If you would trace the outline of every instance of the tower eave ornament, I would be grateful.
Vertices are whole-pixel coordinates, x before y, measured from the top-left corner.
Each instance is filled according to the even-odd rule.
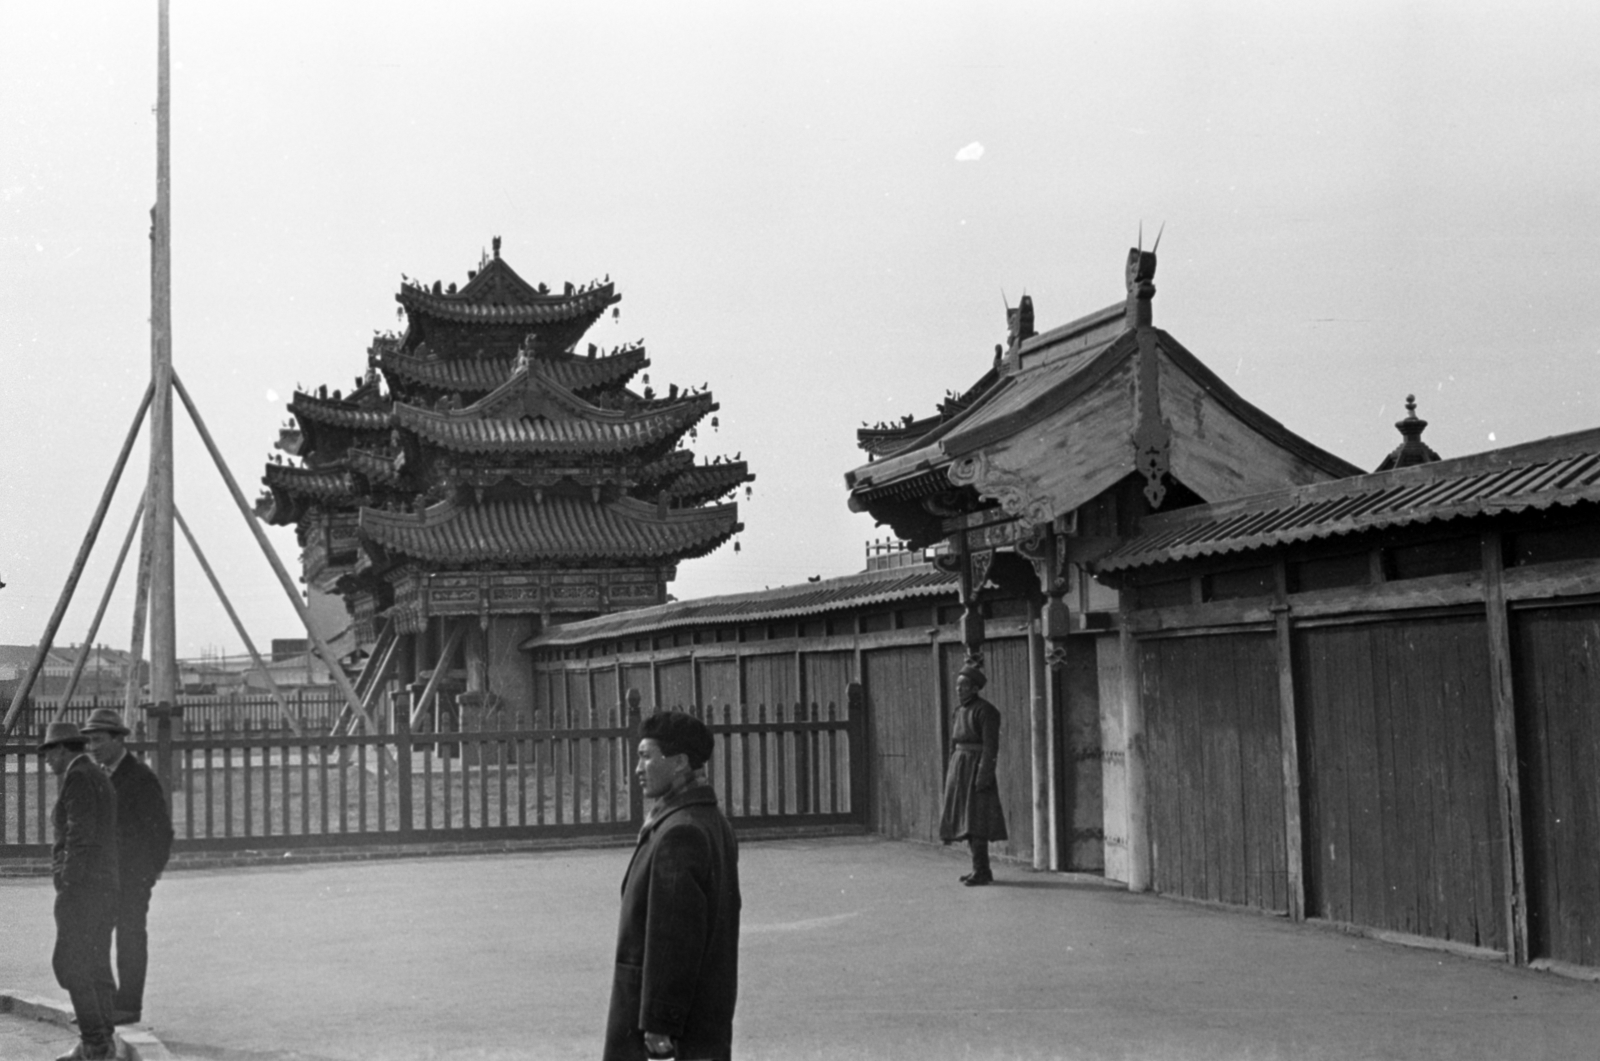
[[[996,467],[985,452],[980,452],[955,460],[945,474],[955,486],[972,486],[982,498],[996,501],[1006,513],[1018,517],[1031,524],[1047,523],[1054,517],[1048,499],[1032,495],[1030,479],[1013,471]]]

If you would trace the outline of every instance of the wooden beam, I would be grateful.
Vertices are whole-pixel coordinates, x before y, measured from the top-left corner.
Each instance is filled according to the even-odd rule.
[[[101,527],[145,415],[151,404],[155,386],[153,380],[145,391],[86,533],[55,608],[47,624],[36,653],[22,681],[18,686],[0,728],[0,737],[8,734],[48,655],[55,635],[69,605]]]
[[[1044,659],[1045,650],[1039,624],[1040,609],[1036,600],[1030,597],[1027,604],[1030,624],[1027,640],[1027,654],[1029,673],[1029,703],[1033,865],[1035,871],[1049,868],[1049,842],[1052,799],[1049,784],[1049,748],[1044,686],[1047,680]]]
[[[173,387],[183,403],[207,450],[258,544],[273,570],[319,654],[328,665],[331,676],[350,706],[360,712],[369,732],[375,735],[380,731],[362,705],[362,700],[341,667],[336,655],[317,631],[308,609],[287,571],[266,537],[181,379],[174,370],[172,374]]]
[[[1494,728],[1499,819],[1503,838],[1502,848],[1505,926],[1508,940],[1507,958],[1516,965],[1528,963],[1528,916],[1515,719],[1516,715],[1513,674],[1513,659],[1504,586],[1503,546],[1499,530],[1485,529],[1482,535],[1484,594]]]
[[[173,517],[236,630],[253,662],[265,680],[277,706],[280,717],[287,722],[295,736],[303,736],[300,720],[290,711],[285,697],[256,648],[194,536],[178,510],[174,505]]]
[[[144,651],[150,580],[150,556],[148,527],[152,516],[146,504],[144,519],[147,530],[141,540],[140,560],[137,571],[135,586],[135,602],[131,625],[130,644],[130,663],[125,677],[124,710],[125,717],[131,717],[135,707],[139,704],[143,690],[140,672]],[[148,498],[148,488],[144,496]]]
[[[177,672],[176,649],[173,422],[171,382],[172,378],[170,115],[170,45],[168,0],[158,0],[158,78],[156,112],[156,203],[151,214],[151,381],[153,389],[149,447],[147,547],[150,557],[148,635],[150,650],[150,697],[153,702],[175,706],[181,682]]]
[[[1147,746],[1137,643],[1126,623],[1119,634],[1122,651],[1122,676],[1124,691],[1125,730],[1126,750],[1128,885],[1129,891],[1146,891],[1152,888],[1152,857],[1148,813],[1148,797],[1146,783]]]
[[[118,581],[127,555],[145,509],[144,499],[141,495],[98,606],[76,658],[73,669],[52,721],[61,721],[76,689],[93,646],[102,620],[112,594]]]
[[[451,628],[419,700],[413,707],[409,719],[409,727],[414,729],[433,700],[444,676],[450,667],[466,627],[464,622],[450,624]],[[551,724],[547,716],[547,725]]]
[[[1286,585],[1286,565],[1281,555],[1274,565],[1281,603],[1275,607],[1275,643],[1280,714],[1280,736],[1284,815],[1285,858],[1288,909],[1291,920],[1300,921],[1305,918],[1304,859],[1301,812],[1301,782],[1299,766],[1297,713],[1292,655],[1292,638],[1288,605],[1282,602]]]

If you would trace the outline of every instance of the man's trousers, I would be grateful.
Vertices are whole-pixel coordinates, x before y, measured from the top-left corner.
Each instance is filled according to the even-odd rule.
[[[114,996],[115,1011],[141,1014],[148,959],[147,919],[153,883],[131,881],[124,884],[117,901],[115,930],[116,968],[116,988]]]
[[[116,915],[117,891],[108,888],[76,887],[57,893],[54,908],[57,936],[51,964],[58,982],[68,993],[76,1015],[80,1037],[89,1056],[103,1056],[113,1043],[113,999],[115,988],[111,967],[111,938]]]

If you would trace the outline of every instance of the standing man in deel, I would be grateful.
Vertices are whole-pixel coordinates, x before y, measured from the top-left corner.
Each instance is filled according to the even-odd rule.
[[[959,879],[968,887],[991,885],[994,879],[989,856],[989,843],[1009,838],[995,774],[1001,721],[999,709],[978,694],[987,681],[979,665],[970,662],[959,671],[955,683],[958,703],[953,714],[951,733],[952,748],[947,770],[939,836],[944,844],[966,839],[971,853],[972,871]]]
[[[125,749],[124,739],[130,732],[114,708],[97,708],[82,729],[90,752],[109,776],[116,794],[117,810],[116,844],[120,884],[115,926],[117,984],[113,1004],[115,1025],[138,1023],[142,1018],[142,1005],[148,961],[147,919],[152,890],[168,862],[174,835],[169,807],[159,779],[145,763]]]
[[[635,774],[646,798],[654,800],[623,881],[615,968],[604,1053],[605,1061],[636,1061],[651,1057],[729,1061],[736,994],[741,901],[735,836],[704,773],[713,749],[713,737],[702,721],[682,712],[661,712],[643,720]]]
[[[51,771],[59,778],[58,798],[53,813],[52,871],[55,890],[54,914],[57,932],[52,964],[59,985],[68,991],[76,1016],[81,1043],[56,1061],[110,1059],[117,1054],[112,1012],[114,985],[110,964],[110,944],[118,890],[115,797],[110,780],[85,751],[85,740],[75,723],[52,721],[38,750]]]

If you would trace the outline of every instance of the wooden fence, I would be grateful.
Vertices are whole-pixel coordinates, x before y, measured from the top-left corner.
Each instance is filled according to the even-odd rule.
[[[541,728],[513,715],[502,726],[470,732],[412,733],[403,710],[395,712],[392,732],[340,736],[309,730],[301,737],[249,723],[226,731],[207,721],[166,740],[130,740],[129,747],[155,766],[169,762],[176,851],[218,851],[518,839],[601,837],[635,832],[643,818],[642,795],[631,777],[640,726],[637,710],[611,709],[604,725]],[[735,827],[862,824],[865,801],[864,707],[841,718],[837,708],[796,705],[748,708],[716,707],[691,712],[705,720],[717,743],[707,773]],[[37,738],[12,739],[0,746],[0,859],[47,856],[56,783],[34,751]]]
[[[218,731],[242,730],[248,725],[258,729],[288,729],[277,701],[271,695],[183,694],[178,699],[186,724],[192,729],[210,725]],[[328,731],[346,702],[337,687],[298,689],[284,694],[289,710],[311,732]],[[58,710],[59,698],[31,697],[25,700],[13,729],[13,735],[41,732]],[[62,715],[62,720],[82,725],[94,709],[108,707],[122,711],[123,699],[119,696],[74,697]],[[145,721],[136,709],[126,721],[140,739],[145,735]]]

